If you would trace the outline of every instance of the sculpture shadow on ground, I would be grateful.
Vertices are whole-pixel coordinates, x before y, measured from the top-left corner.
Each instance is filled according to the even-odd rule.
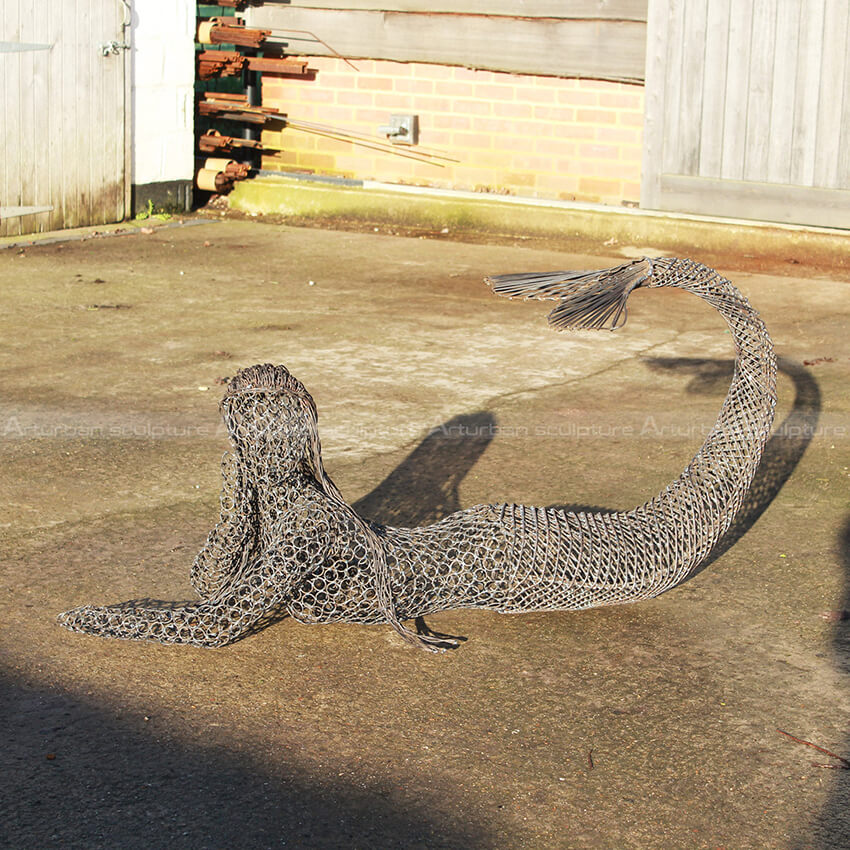
[[[376,488],[353,504],[354,509],[363,517],[382,524],[400,527],[411,527],[435,522],[462,508],[459,496],[460,484],[491,442],[497,430],[497,419],[486,410],[454,417],[431,431],[421,442]]]
[[[821,394],[817,381],[803,365],[789,358],[777,357],[777,369],[792,381],[795,393],[790,411],[780,424],[776,426],[765,446],[762,458],[742,507],[730,527],[697,570],[698,572],[708,567],[737,543],[754,525],[777,496],[802,458],[816,431],[821,411]],[[724,395],[730,384],[734,369],[734,361],[718,359],[680,358],[647,358],[646,362],[651,370],[659,372],[674,372],[693,376],[686,387],[686,392],[696,394]]]
[[[344,847],[403,848],[481,848],[494,846],[486,824],[446,824],[426,799],[415,799],[395,774],[382,779],[338,778],[335,770],[320,773],[300,760],[249,755],[221,742],[198,744],[181,741],[166,717],[143,717],[141,710],[114,711],[81,694],[40,686],[0,674],[0,714],[3,718],[5,799],[0,824],[3,847],[121,848],[125,850],[145,850],[151,847],[339,848]]]
[[[413,802],[398,791],[398,782],[389,779],[384,787],[347,784],[333,777],[311,776],[297,763],[270,768],[223,745],[196,748],[169,735],[157,740],[155,725],[117,714],[85,697],[0,676],[0,716],[8,719],[6,740],[13,742],[6,787],[16,789],[2,821],[9,846],[120,847],[124,850],[177,843],[191,847],[292,847],[480,848],[494,846],[485,825],[448,825],[425,802]],[[481,412],[454,417],[431,431],[378,486],[354,505],[362,515],[382,523],[417,525],[435,521],[461,508],[458,486],[495,436],[496,420],[492,414]],[[187,602],[139,599],[121,605],[176,609]],[[272,611],[249,632],[254,634],[284,617]]]
[[[844,573],[844,587],[843,598],[838,610],[844,612],[844,617],[835,625],[834,645],[836,662],[839,670],[845,674],[850,676],[850,516],[848,516],[839,541],[840,551]]]

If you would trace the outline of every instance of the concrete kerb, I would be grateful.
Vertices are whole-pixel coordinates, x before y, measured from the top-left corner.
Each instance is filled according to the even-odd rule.
[[[697,247],[703,253],[746,252],[753,255],[792,252],[796,261],[850,269],[850,231],[657,212],[598,205],[483,196],[470,192],[455,192],[376,183],[334,183],[275,176],[262,176],[238,183],[230,197],[231,208],[249,214],[282,215],[289,224],[351,224],[415,228],[448,235],[479,234],[500,237],[580,240],[599,245],[635,246],[646,252],[685,254]]]
[[[18,248],[22,248],[103,238],[148,234],[158,230],[214,223],[218,220],[206,218],[193,219],[161,220],[144,220],[134,219],[113,224],[88,226],[57,231],[50,231],[14,236],[0,237],[0,250]]]

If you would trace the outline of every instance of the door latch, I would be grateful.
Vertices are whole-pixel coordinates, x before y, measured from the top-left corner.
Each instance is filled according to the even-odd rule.
[[[100,45],[98,46],[103,56],[118,55],[123,50],[129,49],[132,45],[114,40]]]

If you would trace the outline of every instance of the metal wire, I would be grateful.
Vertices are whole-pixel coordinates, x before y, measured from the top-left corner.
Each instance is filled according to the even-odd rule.
[[[384,152],[398,153],[398,151],[392,148],[392,143],[375,137],[332,125],[310,122],[288,117],[282,118],[288,127],[306,132],[310,132],[320,135],[370,147],[391,148],[391,150]],[[425,161],[436,159],[457,163],[458,159],[450,156],[443,151],[431,148],[427,148],[418,144],[410,152]]]
[[[308,30],[269,28],[268,29],[272,36],[272,41],[277,41],[281,40],[290,41],[311,41],[322,45],[330,52],[332,56],[341,60],[355,71],[359,72],[359,68],[350,61],[329,44],[320,38],[314,33]],[[310,37],[306,38],[298,36],[293,36],[292,33],[299,33]]]
[[[441,162],[434,161],[438,159],[449,159],[438,154],[424,152],[420,153],[413,149],[401,151],[394,147],[389,143],[384,143],[380,140],[376,139],[365,140],[342,132],[318,129],[303,122],[287,118],[282,118],[286,128],[301,132],[355,145],[399,157],[437,166],[442,168],[447,167]],[[273,150],[272,146],[264,146],[264,150]],[[286,148],[277,148],[277,150],[286,150]],[[459,160],[449,160],[457,162]]]
[[[675,287],[695,293],[725,317],[736,345],[735,374],[715,426],[690,464],[663,492],[632,511],[615,513],[583,512],[509,504],[474,506],[425,527],[395,528],[371,524],[354,513],[323,469],[314,402],[305,387],[282,366],[260,365],[241,370],[229,384],[221,408],[234,448],[224,463],[221,517],[191,568],[191,580],[202,600],[194,604],[157,607],[132,603],[75,609],[60,615],[60,622],[72,630],[113,637],[217,647],[230,643],[283,613],[305,623],[389,623],[407,640],[434,651],[457,646],[457,640],[425,630],[414,634],[402,622],[439,611],[471,607],[510,612],[578,609],[643,600],[656,596],[689,577],[732,523],[748,491],[772,423],[775,405],[775,363],[772,344],[763,321],[738,290],[713,270],[684,259],[642,259],[610,270],[500,276],[488,279],[498,294],[558,300],[549,320],[557,327],[618,327],[629,293],[638,287]]]

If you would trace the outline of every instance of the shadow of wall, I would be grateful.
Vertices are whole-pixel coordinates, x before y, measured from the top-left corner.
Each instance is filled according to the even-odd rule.
[[[166,718],[152,717],[148,723],[140,713],[125,712],[121,715],[84,697],[4,677],[0,679],[0,714],[4,719],[4,800],[0,817],[0,845],[12,848],[64,848],[140,850],[165,847],[204,848],[405,848],[481,848],[494,846],[484,825],[446,824],[426,801],[407,798],[396,774],[380,785],[358,776],[355,781],[338,778],[336,772],[311,776],[296,756],[290,761],[275,756],[264,761],[239,751],[239,746],[194,745],[178,739]]]

